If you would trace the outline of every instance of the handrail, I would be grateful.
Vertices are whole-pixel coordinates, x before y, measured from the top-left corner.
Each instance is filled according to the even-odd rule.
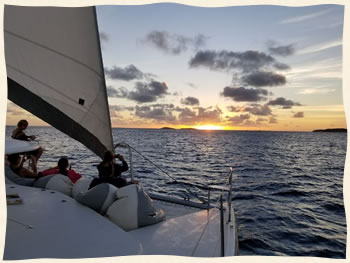
[[[134,150],[137,153],[154,166],[169,177],[176,182],[179,183],[175,178],[165,171],[160,167],[149,159],[149,158],[145,156],[133,147],[128,144],[124,142],[123,142],[116,144],[114,148],[115,150],[118,146],[125,147],[129,148],[129,152],[131,156],[131,151],[130,149]],[[193,192],[188,188],[184,185],[185,190],[190,194],[191,194],[197,198],[200,202],[204,203],[206,202],[195,193]],[[133,178],[133,175],[132,176]]]
[[[134,175],[132,161],[132,151],[130,150],[133,150],[140,155],[146,160],[177,183],[182,184],[187,192],[192,195],[196,197],[198,200],[204,204],[207,203],[207,209],[211,208],[210,207],[210,191],[227,191],[228,193],[227,201],[228,205],[229,214],[228,218],[228,222],[231,222],[231,213],[232,191],[232,175],[233,171],[231,166],[229,169],[230,169],[229,176],[229,181],[228,186],[217,185],[213,185],[205,186],[192,183],[185,182],[179,181],[172,176],[148,158],[131,146],[127,143],[123,142],[119,143],[117,143],[114,148],[115,149],[118,147],[128,148],[129,154],[130,170],[131,174],[131,178],[133,181]],[[185,186],[187,185],[195,187],[196,187],[203,190],[207,190],[208,192],[207,199],[208,197],[207,202],[201,198],[195,193],[190,190],[190,189]]]
[[[228,223],[232,221],[231,207],[232,203],[232,179],[233,171],[232,167],[230,167],[229,180],[229,188],[227,200],[228,210]]]
[[[223,198],[221,193],[220,198],[220,225],[221,241],[221,256],[224,257],[225,255],[225,248],[224,243],[225,239],[224,232],[224,222],[223,205]]]

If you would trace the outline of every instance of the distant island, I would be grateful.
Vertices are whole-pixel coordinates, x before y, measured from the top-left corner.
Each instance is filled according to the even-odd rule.
[[[177,129],[169,127],[163,127],[159,129],[172,130],[197,130],[199,129],[191,128],[183,128]]]
[[[343,128],[334,128],[332,129],[321,129],[313,130],[313,132],[347,132],[347,129]]]

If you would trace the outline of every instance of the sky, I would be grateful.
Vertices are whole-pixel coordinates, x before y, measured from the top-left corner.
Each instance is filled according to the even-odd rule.
[[[242,6],[211,8],[196,7],[170,3],[134,6],[98,6],[97,11],[112,127],[157,128],[163,127],[250,130],[310,131],[317,129],[346,127],[342,90],[342,43],[344,7],[339,5],[320,5],[304,7],[262,6]],[[12,125],[17,123],[19,114],[24,114],[32,126],[45,124],[9,101],[8,105],[7,124]]]

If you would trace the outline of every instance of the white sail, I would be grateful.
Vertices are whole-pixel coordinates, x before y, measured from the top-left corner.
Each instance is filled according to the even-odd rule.
[[[81,142],[101,157],[105,149],[112,149],[113,145],[109,112],[97,25],[95,7],[66,8],[62,7],[33,7],[5,6],[4,13],[4,27],[5,53],[8,81],[8,98],[12,101],[73,138]]]

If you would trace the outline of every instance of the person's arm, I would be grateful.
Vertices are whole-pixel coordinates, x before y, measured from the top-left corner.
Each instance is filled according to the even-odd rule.
[[[118,154],[116,157],[122,162],[122,165],[118,165],[118,172],[122,173],[123,172],[127,171],[129,168],[127,163],[122,155]]]
[[[22,167],[19,172],[19,175],[26,178],[36,178],[37,174],[27,169]]]

